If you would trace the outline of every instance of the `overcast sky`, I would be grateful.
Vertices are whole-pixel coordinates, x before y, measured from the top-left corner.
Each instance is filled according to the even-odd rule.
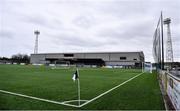
[[[163,11],[164,18],[171,17],[172,21],[171,26],[171,30],[173,45],[174,55],[175,61],[180,61],[180,0],[0,0],[0,22],[1,20],[0,29],[0,56],[4,56],[11,57],[11,55],[19,53],[30,54],[34,52],[35,39],[34,30],[40,30],[39,43],[39,53],[72,52],[84,52],[125,51],[144,51],[146,61],[153,61],[152,52],[152,48],[153,36],[158,20],[160,16],[160,12]],[[165,30],[165,37],[167,35]],[[166,30],[166,27],[163,28]]]

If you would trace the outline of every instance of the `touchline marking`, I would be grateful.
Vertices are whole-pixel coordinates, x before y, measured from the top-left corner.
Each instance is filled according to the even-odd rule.
[[[125,84],[130,81],[143,74],[144,72],[141,73],[133,77],[118,85],[103,93],[97,96],[83,104],[78,107],[81,107],[88,104],[93,101],[108,93],[117,88]]]
[[[15,93],[3,90],[0,90],[0,92],[13,95],[22,97],[27,98],[28,98],[41,101],[51,103],[62,105],[74,107],[80,107],[80,106],[69,104],[63,102],[59,102],[46,99],[44,99],[36,97],[26,95],[17,93]]]

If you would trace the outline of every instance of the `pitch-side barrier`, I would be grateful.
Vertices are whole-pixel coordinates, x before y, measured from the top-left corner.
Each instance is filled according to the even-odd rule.
[[[164,96],[164,97],[168,97],[168,100],[165,100],[170,102],[166,102],[167,104],[167,107],[169,107],[168,105],[170,104],[174,105],[170,108],[172,108],[176,110],[180,110],[180,78],[173,74],[168,71],[164,71],[160,70],[159,73],[159,78],[161,86],[162,92]]]

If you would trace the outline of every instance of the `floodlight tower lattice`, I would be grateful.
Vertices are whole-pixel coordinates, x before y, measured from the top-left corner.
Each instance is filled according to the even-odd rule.
[[[36,30],[34,32],[35,36],[36,34],[35,45],[34,50],[34,54],[37,54],[38,52],[38,36],[40,33],[40,31]]]
[[[164,21],[164,24],[168,25],[167,26],[167,35],[166,48],[166,62],[168,62],[172,63],[174,61],[173,58],[173,52],[172,43],[171,34],[170,27],[171,19],[170,18],[166,18]]]

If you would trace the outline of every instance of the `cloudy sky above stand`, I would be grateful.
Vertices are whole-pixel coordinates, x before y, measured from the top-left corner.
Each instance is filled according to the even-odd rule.
[[[164,18],[170,17],[172,21],[171,26],[171,30],[173,45],[174,55],[175,61],[180,61],[180,0],[0,0],[0,56],[12,57],[11,55],[19,53],[30,54],[34,52],[35,39],[34,30],[40,30],[39,43],[39,53],[73,52],[96,52],[119,51],[143,51],[145,55],[147,61],[153,61],[152,52],[152,48],[153,36],[158,20],[160,16],[160,12],[163,11]],[[165,32],[164,33],[166,38],[166,27],[164,27]]]

